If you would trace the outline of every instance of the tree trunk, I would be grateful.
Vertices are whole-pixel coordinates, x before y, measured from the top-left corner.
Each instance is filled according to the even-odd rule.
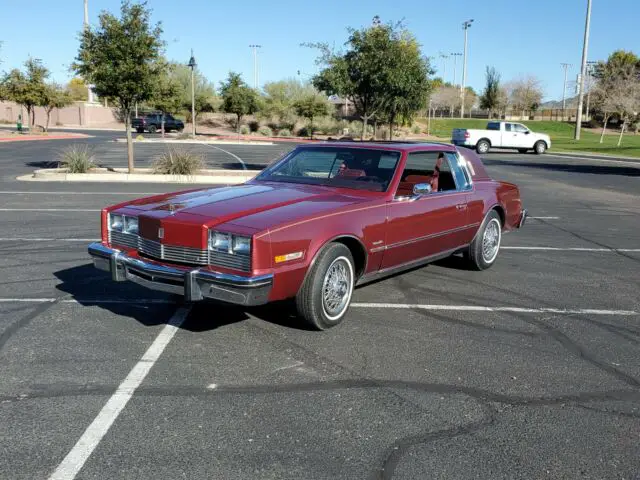
[[[162,138],[165,138],[165,115],[166,114],[162,113],[161,120],[161,130]]]
[[[51,110],[47,109],[46,112],[46,121],[45,132],[48,132],[48,130],[50,122],[50,118]]]
[[[131,132],[131,121],[130,110],[125,110],[125,123],[127,143],[127,147],[128,169],[129,173],[134,173],[134,159],[133,144]]]
[[[605,115],[604,120],[603,127],[599,143],[602,144],[603,142],[604,135],[606,131],[607,124],[609,119],[609,116]]]
[[[313,117],[311,117],[309,118],[310,122],[309,129],[310,138],[312,141],[313,137]]]
[[[621,146],[621,142],[624,134],[626,125],[626,120],[622,125],[620,133],[617,144],[618,148],[619,147]]]
[[[363,125],[363,126],[361,134],[361,141],[364,141],[365,135],[367,129],[368,121],[368,117],[365,112],[362,117]]]
[[[241,116],[240,114],[236,114],[237,116],[237,130],[238,138],[240,135],[240,128]]]
[[[32,133],[31,124],[31,107],[27,106],[26,108],[27,116],[27,125],[29,129],[29,133]]]

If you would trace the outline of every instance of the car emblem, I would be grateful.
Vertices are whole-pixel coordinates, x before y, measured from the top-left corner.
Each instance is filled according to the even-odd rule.
[[[158,237],[159,239],[163,239],[164,237],[164,228],[160,227],[162,228],[159,228],[158,233]]]

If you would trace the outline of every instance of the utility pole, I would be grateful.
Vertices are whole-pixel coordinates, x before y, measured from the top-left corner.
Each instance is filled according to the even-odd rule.
[[[581,73],[579,82],[578,106],[577,111],[575,133],[574,139],[579,141],[582,119],[582,106],[584,95],[583,83],[586,71],[586,66],[588,51],[589,32],[590,26],[591,8],[592,0],[587,0],[587,9],[585,23],[585,30],[584,35],[581,68]]]
[[[564,72],[563,94],[562,101],[562,110],[563,108],[562,117],[563,122],[565,118],[566,98],[567,73],[568,69],[572,65],[568,63],[561,63],[562,68],[563,66]]]
[[[463,75],[461,87],[461,113],[460,117],[464,119],[464,107],[465,95],[466,73],[467,59],[467,55],[468,33],[467,35],[468,28],[470,28],[474,20],[470,19],[462,24],[464,32],[464,42],[463,65]]]
[[[253,49],[254,63],[254,88],[257,89],[258,87],[258,81],[257,60],[257,49],[263,47],[260,45],[256,44],[249,45],[249,47]]]
[[[84,0],[84,28],[87,28],[89,23],[88,6],[88,0]]]
[[[458,56],[462,56],[462,53],[452,53],[449,55],[453,56],[454,61],[453,70],[453,83],[454,87],[457,86],[456,79],[456,72],[457,58]]]

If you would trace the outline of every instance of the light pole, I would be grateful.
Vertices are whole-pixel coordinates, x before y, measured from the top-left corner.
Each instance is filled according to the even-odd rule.
[[[561,63],[562,68],[563,66],[564,72],[563,94],[562,101],[562,107],[563,111],[562,116],[563,122],[565,118],[565,111],[566,105],[565,101],[566,97],[567,73],[569,67],[571,67],[571,64],[567,63]]]
[[[439,57],[443,59],[443,73],[442,80],[443,78],[443,83],[446,82],[446,62],[448,58],[448,56],[440,52],[439,55]]]
[[[260,45],[256,44],[249,45],[249,47],[253,49],[254,63],[254,88],[257,89],[258,87],[258,82],[257,61],[257,49],[263,47]]]
[[[467,59],[467,55],[468,33],[467,35],[468,28],[470,28],[474,20],[471,19],[462,23],[464,34],[464,42],[463,65],[463,75],[461,87],[461,118],[464,118],[464,107],[465,95],[466,73]]]
[[[578,102],[574,140],[579,140],[582,120],[582,106],[584,95],[584,91],[583,86],[586,69],[589,35],[591,11],[591,0],[587,0],[587,9],[585,23],[585,27],[582,56],[581,69],[581,73],[578,86],[579,88]]]
[[[456,71],[457,61],[457,57],[462,56],[462,53],[452,53],[449,55],[453,56],[454,61],[453,70],[453,82],[454,88],[457,84],[456,83]]]
[[[196,133],[196,128],[195,105],[195,69],[197,65],[195,58],[193,54],[193,48],[191,51],[191,56],[189,61],[188,66],[191,70],[191,87],[192,93],[191,97],[192,101],[192,135],[195,139]]]
[[[590,100],[590,96],[592,85],[592,79],[593,67],[598,63],[594,61],[587,61],[587,91],[586,114],[585,116],[588,121],[589,119]]]
[[[83,29],[87,30],[89,27],[89,19],[88,0],[84,0],[84,10]],[[89,103],[93,103],[95,99],[94,98],[94,94],[92,89],[93,85],[87,85],[87,100]]]

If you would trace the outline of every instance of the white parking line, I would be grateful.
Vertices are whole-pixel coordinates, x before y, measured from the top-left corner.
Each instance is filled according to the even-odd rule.
[[[506,250],[540,251],[565,251],[588,252],[602,252],[606,253],[627,252],[640,252],[640,249],[618,248],[620,249],[604,248],[576,247],[549,247],[527,246],[502,246],[499,248]]]
[[[100,209],[87,209],[65,208],[0,208],[0,212],[62,212],[100,212]]]
[[[56,298],[0,298],[0,303],[52,303],[56,302],[58,303],[103,304],[157,304],[161,305],[172,304],[176,304],[176,301],[165,299],[86,299],[67,299],[59,300]]]
[[[240,162],[243,168],[243,170],[247,170],[247,168],[245,162],[238,156],[230,152],[219,147],[214,145],[209,144],[207,145],[211,147],[221,151],[233,157]]]
[[[181,307],[175,313],[139,361],[133,368],[104,406],[92,423],[88,427],[72,449],[49,478],[49,480],[72,480],[76,476],[92,453],[110,428],[147,375],[186,318],[189,312],[187,308]]]
[[[640,167],[640,161],[627,161],[623,160],[595,158],[587,156],[582,157],[547,154],[546,156],[556,158],[561,158],[564,160],[584,160],[596,162],[612,163],[617,164],[631,165],[636,167]]]
[[[527,218],[529,218],[539,220],[556,220],[561,218],[557,216],[531,216]]]
[[[493,312],[530,313],[580,314],[601,315],[621,315],[625,316],[638,315],[638,312],[629,310],[611,310],[589,309],[569,309],[547,308],[500,307],[495,307],[468,305],[408,304],[380,303],[352,303],[350,307],[359,308],[374,308],[397,309],[415,309],[439,311],[462,311]]]

